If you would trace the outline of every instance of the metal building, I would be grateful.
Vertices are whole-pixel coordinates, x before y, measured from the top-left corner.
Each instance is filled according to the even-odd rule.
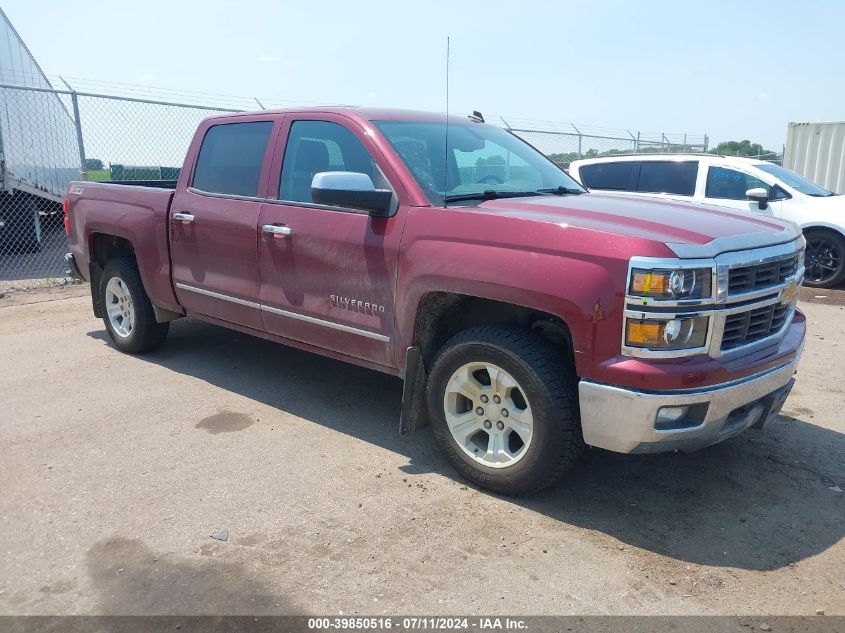
[[[845,121],[835,122],[801,123],[789,122],[784,155],[784,166],[815,182],[826,189],[839,193],[845,193]]]

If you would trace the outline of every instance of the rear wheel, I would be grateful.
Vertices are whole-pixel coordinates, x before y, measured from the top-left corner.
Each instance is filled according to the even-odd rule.
[[[169,328],[169,323],[157,323],[152,305],[144,289],[136,263],[133,258],[117,258],[108,262],[103,272],[100,284],[100,290],[103,309],[103,319],[108,333],[117,348],[127,353],[142,353],[154,350],[165,341]]]
[[[547,340],[530,331],[511,326],[486,326],[467,330],[455,336],[444,345],[433,364],[427,392],[429,414],[435,440],[451,464],[466,478],[487,489],[504,494],[524,494],[550,485],[574,464],[582,444],[574,370]]]
[[[840,284],[845,278],[845,238],[840,234],[830,230],[822,229],[815,229],[804,232],[806,242],[805,265],[806,269],[804,284],[810,287],[831,287]]]

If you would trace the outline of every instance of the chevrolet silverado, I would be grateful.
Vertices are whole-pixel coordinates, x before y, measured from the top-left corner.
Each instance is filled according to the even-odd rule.
[[[117,183],[72,182],[64,202],[70,269],[90,283],[93,308],[117,348],[127,353],[149,353],[165,341],[170,320],[188,316],[404,378],[400,433],[430,425],[439,446],[456,471],[482,487],[505,494],[527,493],[550,484],[570,468],[587,445],[627,453],[699,449],[763,424],[778,412],[792,385],[805,334],[805,318],[795,306],[804,271],[804,239],[798,226],[775,218],[680,202],[590,193],[524,141],[481,118],[343,107],[218,115],[199,124],[177,182]]]

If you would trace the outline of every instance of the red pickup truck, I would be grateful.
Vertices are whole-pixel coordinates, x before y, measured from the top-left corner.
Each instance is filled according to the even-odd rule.
[[[493,491],[517,495],[547,486],[572,465],[585,445],[625,452],[694,450],[723,440],[775,416],[789,391],[803,345],[806,320],[795,304],[803,275],[804,238],[793,223],[696,205],[589,193],[527,143],[481,119],[387,110],[323,108],[227,115],[206,119],[196,132],[177,183],[71,183],[64,204],[72,270],[90,282],[94,310],[119,350],[146,353],[165,341],[170,319],[192,317],[402,377],[405,383],[399,430],[406,432],[429,424],[444,455],[463,476]]]

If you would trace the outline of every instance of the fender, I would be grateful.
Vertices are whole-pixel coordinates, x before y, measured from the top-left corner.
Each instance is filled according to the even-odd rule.
[[[92,266],[96,262],[93,251],[93,241],[96,234],[112,235],[126,240],[132,245],[144,287],[154,306],[172,313],[184,314],[176,298],[170,279],[169,232],[168,212],[173,191],[146,187],[121,186],[120,191],[122,196],[128,194],[128,198],[112,199],[111,188],[98,186],[94,183],[86,183],[85,196],[80,198],[74,203],[73,212],[76,219],[84,218],[85,233],[79,243],[84,249],[82,258],[92,269],[92,283],[95,271]],[[136,191],[144,195],[132,196]]]
[[[408,367],[407,351],[418,343],[415,338],[419,309],[426,295],[433,292],[445,292],[501,302],[549,314],[561,319],[569,328],[579,375],[589,375],[593,356],[608,357],[619,353],[624,290],[630,252],[636,252],[658,257],[672,256],[666,247],[650,241],[540,222],[524,223],[520,232],[513,231],[512,221],[506,230],[496,224],[507,223],[508,218],[489,216],[482,218],[469,210],[412,209],[411,213],[426,217],[409,217],[402,243],[396,299],[396,367]]]
[[[820,229],[824,229],[833,231],[841,236],[845,237],[845,229],[841,226],[826,222],[812,221],[814,222],[809,222],[799,225],[803,232],[809,230]]]

